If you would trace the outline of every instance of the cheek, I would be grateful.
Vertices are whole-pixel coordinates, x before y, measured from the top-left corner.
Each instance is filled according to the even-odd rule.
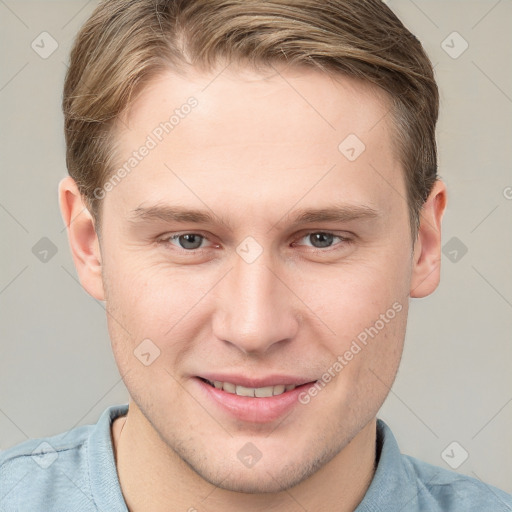
[[[122,314],[129,323],[146,328],[150,326],[156,326],[164,322],[170,325],[179,312],[180,307],[187,303],[194,288],[192,283],[181,273],[161,264],[155,264],[143,256],[129,253],[123,258],[119,258],[119,263],[115,266],[109,265],[109,299]]]
[[[354,366],[354,379],[362,383],[362,389],[366,389],[368,394],[384,399],[387,395],[396,375],[402,354],[406,329],[408,305],[407,301],[396,301],[375,319],[371,320],[354,338],[350,347],[359,346],[361,350],[357,353],[358,362]]]
[[[405,306],[396,314],[389,314],[388,323],[383,326],[373,320],[368,323],[359,331],[343,340],[343,348],[339,347],[337,354],[342,357],[337,359],[337,365],[331,365],[331,370],[337,371],[332,392],[325,395],[325,410],[342,411],[344,417],[349,416],[360,420],[364,419],[368,420],[375,415],[388,395],[396,375],[402,352],[405,333],[407,313],[407,307]]]
[[[133,358],[133,353],[143,341],[149,339],[167,357],[171,357],[173,352],[177,352],[186,340],[191,340],[191,329],[202,324],[193,318],[201,311],[200,303],[201,299],[211,287],[206,274],[192,271],[190,267],[185,271],[160,264],[152,264],[139,258],[134,258],[128,255],[117,265],[105,265],[105,271],[108,275],[107,284],[107,316],[110,336],[116,359],[125,368],[137,363]]]
[[[330,267],[313,278],[308,279],[309,283],[304,283],[303,293],[314,288],[315,293],[310,295],[313,299],[311,303],[327,322],[329,321],[337,335],[345,339],[358,334],[378,321],[381,327],[380,316],[385,314],[386,330],[388,317],[393,319],[408,301],[410,275],[403,272],[408,263],[404,251],[397,253],[382,247],[381,251],[375,250],[373,254],[358,258],[336,268]],[[399,304],[393,309],[395,303]]]
[[[331,371],[340,376],[339,383],[345,389],[357,389],[364,395],[381,395],[380,391],[387,393],[396,373],[402,351],[406,328],[408,305],[408,282],[403,270],[405,264],[406,250],[387,254],[384,249],[371,260],[367,259],[364,264],[346,267],[333,271],[338,277],[331,280],[331,285],[323,295],[317,294],[316,301],[318,315],[337,335],[324,337],[324,342],[332,360],[330,364]],[[340,364],[333,368],[336,361]]]

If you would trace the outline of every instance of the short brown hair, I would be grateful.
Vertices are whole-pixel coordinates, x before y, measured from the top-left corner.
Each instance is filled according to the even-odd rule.
[[[435,130],[438,114],[439,95],[431,63],[417,38],[409,32],[388,7],[379,0],[103,0],[80,30],[74,43],[64,87],[63,106],[67,152],[66,157],[67,166],[95,220],[99,222],[101,202],[93,192],[105,183],[113,172],[116,122],[145,84],[165,71],[183,72],[184,65],[207,71],[224,59],[258,67],[282,62],[316,67],[326,73],[355,77],[376,85],[389,94],[398,156],[404,170],[412,238],[413,243],[417,236],[420,211],[438,177]]]

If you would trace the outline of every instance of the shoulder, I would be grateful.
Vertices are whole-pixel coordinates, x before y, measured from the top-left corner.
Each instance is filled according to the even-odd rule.
[[[126,511],[117,476],[111,437],[111,425],[114,419],[127,413],[128,404],[108,407],[102,414],[96,424],[80,426],[53,436],[27,440],[0,453],[0,512],[28,512],[41,511],[50,512],[68,510],[75,512],[89,512],[99,510]]]
[[[87,464],[87,444],[92,425],[78,427],[58,435],[27,440],[0,453],[0,512],[8,512],[16,510],[29,510],[29,503],[39,507],[56,503],[56,498],[57,489],[60,495],[63,490],[71,491],[74,496],[78,490],[87,494],[88,485]]]
[[[378,418],[377,425],[377,465],[373,480],[357,512],[374,512],[378,510],[399,510],[403,512],[427,511],[432,512],[512,512],[512,496],[502,490],[471,477],[431,464],[401,453],[397,442],[391,430],[385,422]]]
[[[418,498],[420,502],[429,503],[436,502],[442,511],[508,512],[512,511],[512,496],[502,490],[483,482],[478,479],[430,464],[408,455],[402,455],[403,464],[407,468],[407,472],[415,479],[418,492]]]

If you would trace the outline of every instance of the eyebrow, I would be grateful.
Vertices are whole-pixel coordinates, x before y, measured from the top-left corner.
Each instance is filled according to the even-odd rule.
[[[340,204],[314,209],[315,208],[299,209],[285,214],[274,226],[288,221],[293,225],[321,222],[347,222],[355,220],[377,219],[383,216],[381,212],[367,205],[360,205]],[[180,206],[155,205],[147,207],[140,206],[133,210],[129,218],[129,222],[135,224],[156,221],[162,221],[169,223],[220,224],[229,230],[233,230],[231,223],[210,211],[185,208]]]

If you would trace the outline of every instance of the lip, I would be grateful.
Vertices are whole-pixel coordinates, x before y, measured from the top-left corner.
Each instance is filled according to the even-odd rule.
[[[216,388],[197,377],[191,379],[201,390],[204,394],[206,400],[213,403],[216,406],[224,413],[239,420],[252,423],[259,424],[269,423],[276,420],[294,408],[299,403],[298,399],[300,394],[306,391],[309,387],[313,386],[316,381],[311,381],[302,384],[294,389],[272,397],[251,397],[239,396]],[[233,382],[245,386],[244,382],[254,382],[254,380],[248,379],[234,379],[234,376],[223,376],[224,382]],[[261,383],[256,386],[252,385],[246,387],[265,387]],[[211,380],[221,380],[216,378],[202,377]],[[285,381],[290,384],[295,382],[292,380]],[[269,385],[280,385],[278,384],[266,384]],[[272,382],[276,382],[275,377]],[[267,380],[262,382],[269,382],[268,378]],[[286,382],[280,382],[282,385]]]
[[[274,374],[263,377],[251,378],[246,375],[236,374],[205,373],[197,376],[213,382],[214,381],[227,382],[252,388],[257,388],[262,387],[293,384],[297,386],[316,381],[314,379],[308,379],[303,377],[288,375],[282,375]]]

